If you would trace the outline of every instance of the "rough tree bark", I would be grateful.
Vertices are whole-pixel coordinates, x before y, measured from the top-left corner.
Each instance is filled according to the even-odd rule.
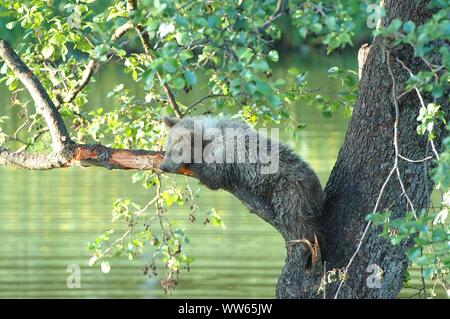
[[[393,84],[389,70],[389,61],[395,80],[395,88],[398,97],[409,74],[396,59],[404,62],[414,73],[428,68],[422,60],[413,58],[413,50],[408,46],[390,48],[388,43],[380,37],[375,37],[369,51],[360,82],[360,94],[355,106],[345,139],[325,190],[325,223],[326,242],[320,243],[326,256],[326,270],[341,269],[347,266],[359,243],[366,225],[365,216],[373,211],[381,188],[393,167],[396,155],[393,143],[394,138],[395,106],[392,92]],[[338,294],[338,298],[395,298],[402,288],[403,274],[407,266],[406,251],[410,244],[406,242],[394,247],[387,241],[379,237],[380,228],[370,227],[362,243],[361,248],[348,269],[347,278]],[[281,298],[323,298],[324,294],[317,294],[322,274],[304,272],[305,258],[303,249],[297,248],[288,249],[286,264],[277,287],[277,296]],[[427,138],[418,136],[416,130],[420,101],[414,91],[400,98],[399,105],[398,140],[399,154],[410,159],[422,159],[426,157]],[[423,163],[412,163],[400,160],[399,169],[407,193],[416,209],[428,206],[432,184]],[[385,0],[386,16],[381,23],[385,26],[389,25],[393,19],[410,20],[420,25],[429,18],[431,13],[427,8],[429,1],[393,0]],[[376,211],[382,211],[388,208],[398,216],[404,215],[407,210],[407,202],[398,179],[395,174],[387,184]],[[367,271],[367,267],[372,264],[377,265],[381,271],[381,288],[370,288],[367,284],[367,277],[373,273]],[[325,298],[336,298],[339,281],[327,286],[325,292]],[[448,100],[443,99],[440,103],[448,116],[449,110]],[[443,137],[444,129],[436,140],[440,142]]]

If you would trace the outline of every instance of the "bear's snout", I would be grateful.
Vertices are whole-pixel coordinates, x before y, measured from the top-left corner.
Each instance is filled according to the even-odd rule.
[[[162,162],[160,165],[160,169],[165,172],[176,172],[180,165],[174,164],[175,163],[166,162]]]

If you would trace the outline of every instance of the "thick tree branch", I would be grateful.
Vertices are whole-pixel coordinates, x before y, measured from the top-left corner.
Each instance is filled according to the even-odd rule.
[[[23,168],[35,170],[46,170],[58,167],[61,167],[64,162],[66,162],[66,158],[60,153],[55,153],[43,155],[39,154],[32,154],[21,152],[14,152],[4,148],[0,147],[0,165],[16,167],[17,168]]]
[[[6,63],[6,64],[24,85],[31,95],[36,105],[36,111],[43,116],[49,128],[53,144],[53,149],[56,153],[63,151],[66,147],[72,143],[62,118],[49,96],[39,81],[33,73],[21,60],[6,41],[0,39],[0,56]]]
[[[75,166],[80,166],[85,167],[96,166],[111,169],[128,169],[151,170],[157,170],[164,155],[163,152],[140,150],[133,150],[115,149],[100,145],[78,145],[74,144],[63,152],[46,154],[34,154],[22,152],[15,152],[0,147],[0,165],[9,166],[34,170],[45,170]],[[186,175],[190,175],[188,171],[182,170],[180,174]]]
[[[72,148],[72,159],[65,164],[65,166],[81,166],[85,167],[94,166],[103,167],[109,169],[128,169],[151,170],[158,169],[160,163],[163,158],[164,152],[141,150],[130,150],[109,148],[102,145],[77,145]]]

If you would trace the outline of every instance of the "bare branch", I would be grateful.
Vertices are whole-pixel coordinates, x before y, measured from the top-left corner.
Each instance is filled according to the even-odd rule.
[[[408,162],[413,163],[422,163],[432,159],[434,158],[431,156],[429,156],[419,160],[413,160],[405,157],[399,154],[398,153],[398,157]]]
[[[64,100],[62,100],[66,103],[69,103],[73,101],[76,97],[90,81],[91,78],[95,70],[98,68],[99,64],[94,60],[90,60],[87,65],[83,73],[82,77],[75,87],[74,89],[73,89],[64,96]]]
[[[55,106],[40,82],[32,72],[22,61],[6,41],[0,39],[0,56],[6,63],[6,64],[24,85],[31,95],[36,105],[36,111],[43,116],[49,128],[53,143],[53,149],[56,153],[63,151],[66,147],[72,143],[69,135],[62,118]]]
[[[183,113],[183,117],[187,115],[190,111],[203,102],[208,99],[223,97],[229,97],[228,95],[220,94],[208,94],[210,95],[203,96],[203,97],[199,99],[187,108],[185,112]]]
[[[132,23],[130,22],[126,22],[126,23],[116,29],[111,37],[111,41],[116,41],[122,37],[123,35],[134,27]]]
[[[78,165],[83,167],[96,166],[112,169],[130,169],[151,170],[158,169],[160,163],[163,158],[164,154],[163,152],[140,150],[115,149],[96,144],[98,145],[77,145],[72,148],[72,159],[65,165],[68,166]]]
[[[63,152],[46,154],[34,154],[22,152],[16,152],[0,147],[0,165],[33,170],[47,170],[59,168],[65,168],[73,166],[90,167],[94,166],[108,169],[137,170],[153,170],[158,171],[161,162],[164,156],[164,152],[158,151],[123,149],[116,149],[97,144],[95,145],[82,145],[74,144]],[[183,166],[176,174],[188,176],[193,176],[193,172]]]

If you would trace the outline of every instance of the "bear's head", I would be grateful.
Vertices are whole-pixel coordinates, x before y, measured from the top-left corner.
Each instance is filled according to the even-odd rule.
[[[213,125],[216,124],[208,117],[188,117],[180,119],[169,117],[164,117],[163,120],[168,129],[168,135],[165,147],[165,155],[163,160],[160,165],[160,169],[166,172],[176,172],[183,167],[188,168],[192,165],[199,164],[199,165],[211,163],[222,157],[223,141],[221,130]]]

